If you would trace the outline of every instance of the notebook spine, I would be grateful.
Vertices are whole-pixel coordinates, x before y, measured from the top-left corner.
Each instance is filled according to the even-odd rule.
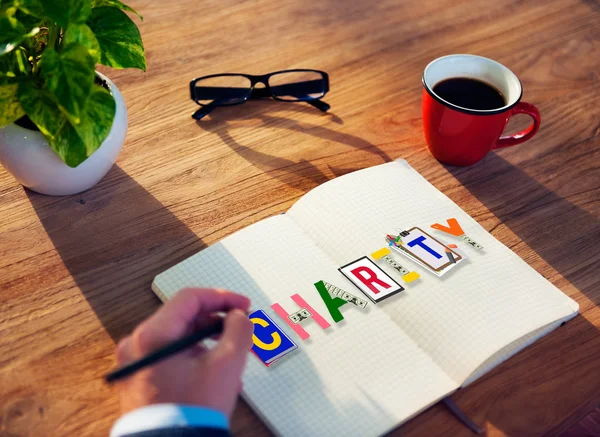
[[[477,434],[481,434],[484,433],[484,429],[481,428],[471,420],[469,416],[464,413],[455,403],[449,395],[441,401],[456,418],[473,432]]]

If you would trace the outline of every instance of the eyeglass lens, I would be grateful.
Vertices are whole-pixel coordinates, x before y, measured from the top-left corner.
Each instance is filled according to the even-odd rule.
[[[243,102],[251,96],[252,90],[252,83],[249,78],[239,75],[222,75],[200,79],[195,84],[195,100],[202,105],[231,105]],[[275,74],[269,77],[268,82],[272,95],[278,99],[288,101],[314,100],[323,97],[326,91],[326,82],[322,73],[311,71],[289,71]]]
[[[251,80],[244,76],[232,75],[225,75],[200,79],[195,83],[195,97],[197,102],[203,105],[207,105],[213,103],[219,105],[230,105],[239,103],[249,99],[251,92]]]
[[[273,96],[281,100],[289,101],[308,100],[317,99],[323,97],[325,93],[325,79],[321,73],[312,71],[289,71],[275,74],[271,76],[268,81]]]

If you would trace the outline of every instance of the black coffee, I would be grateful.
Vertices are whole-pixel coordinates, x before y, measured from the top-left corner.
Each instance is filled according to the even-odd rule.
[[[492,86],[484,82],[470,78],[451,78],[442,81],[436,84],[433,89],[434,93],[444,100],[460,107],[477,110],[488,110],[497,109],[505,106],[506,102],[502,93]]]

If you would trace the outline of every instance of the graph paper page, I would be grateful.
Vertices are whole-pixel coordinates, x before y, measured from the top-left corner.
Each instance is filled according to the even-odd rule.
[[[340,307],[345,320],[335,324],[313,284],[321,279],[359,296],[352,284],[337,271],[337,266],[286,214],[264,220],[230,236],[154,278],[153,289],[164,301],[181,289],[189,286],[218,287],[234,290],[251,298],[252,310],[262,309],[299,345],[297,349],[268,368],[250,354],[243,378],[243,395],[274,432],[285,437],[315,435],[326,437],[352,436],[373,437],[382,435],[458,388],[458,384],[450,379],[379,306],[369,303],[364,311],[350,304]],[[311,336],[303,342],[269,307],[278,302],[289,314],[299,309],[289,296],[299,293],[314,309],[331,323],[331,327],[324,331],[314,320],[303,321],[302,326]]]
[[[577,304],[546,280],[510,250],[499,242],[449,199],[430,184],[405,161],[396,161],[345,175],[319,186],[302,197],[288,213],[304,231],[339,267],[385,246],[385,235],[399,229],[406,229],[417,226],[442,241],[455,243],[469,257],[440,279],[401,255],[393,255],[398,262],[420,273],[421,279],[406,285],[405,291],[377,305],[437,363],[453,379],[462,385],[477,369],[477,377],[534,340],[528,334],[537,331],[547,333],[543,328],[574,316],[578,308]],[[454,217],[467,235],[485,247],[479,252],[458,238],[430,228],[433,223],[446,224],[446,219]],[[386,264],[380,264],[383,270],[402,283],[399,274]],[[487,361],[492,356],[496,361]]]

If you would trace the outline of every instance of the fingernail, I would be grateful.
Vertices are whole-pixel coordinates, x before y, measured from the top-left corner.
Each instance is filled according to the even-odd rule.
[[[239,316],[247,317],[247,313],[239,309],[235,309],[231,311],[230,310],[230,314],[241,315]]]

